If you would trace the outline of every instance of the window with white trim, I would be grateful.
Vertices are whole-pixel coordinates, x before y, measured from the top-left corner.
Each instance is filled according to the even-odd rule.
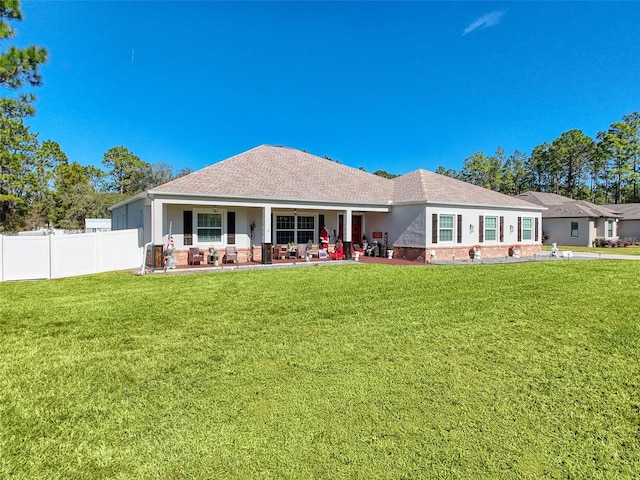
[[[439,242],[452,242],[454,238],[454,215],[439,215]]]
[[[222,243],[223,224],[222,221],[222,213],[213,213],[199,212],[197,215],[197,226],[196,230],[197,240],[198,243]]]
[[[521,236],[522,240],[533,240],[533,218],[529,217],[523,217],[521,221]]]
[[[298,215],[297,217],[293,215],[276,215],[275,238],[277,244],[286,244],[290,242],[300,244],[305,244],[310,240],[315,241],[315,230],[316,220],[314,216],[308,216]]]
[[[606,235],[610,238],[614,237],[614,227],[615,221],[613,220],[608,220],[608,235]]]
[[[492,217],[486,216],[484,220],[484,241],[493,241],[497,240],[497,235],[498,217]]]

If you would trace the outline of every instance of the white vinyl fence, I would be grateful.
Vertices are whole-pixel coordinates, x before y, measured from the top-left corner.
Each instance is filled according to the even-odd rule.
[[[141,229],[133,229],[98,233],[38,236],[0,236],[0,281],[49,279],[128,269],[141,266],[143,248],[141,238]]]

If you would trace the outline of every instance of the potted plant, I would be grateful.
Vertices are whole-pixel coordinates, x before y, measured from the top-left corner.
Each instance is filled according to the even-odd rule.
[[[387,247],[387,257],[388,259],[392,259],[393,257],[393,251],[394,247],[393,244],[389,244]]]

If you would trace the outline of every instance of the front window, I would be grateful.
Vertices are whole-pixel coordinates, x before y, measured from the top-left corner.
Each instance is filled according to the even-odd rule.
[[[198,213],[197,218],[197,239],[198,243],[222,243],[222,213]]]
[[[315,224],[315,218],[312,216],[297,216],[297,244],[306,244],[310,239],[313,243],[314,238]]]
[[[532,240],[533,238],[533,218],[522,218],[522,240]]]
[[[609,220],[608,223],[608,237],[610,238],[614,237],[614,220]]]
[[[497,217],[485,217],[484,226],[484,237],[485,241],[495,241],[497,238]]]
[[[571,222],[571,237],[577,238],[578,236],[578,222]]]
[[[315,223],[315,217],[311,216],[278,215],[276,218],[276,243],[279,244],[295,243],[300,244],[305,244],[310,240],[314,241]]]
[[[439,241],[444,242],[453,241],[454,235],[454,215],[440,215],[439,220]]]

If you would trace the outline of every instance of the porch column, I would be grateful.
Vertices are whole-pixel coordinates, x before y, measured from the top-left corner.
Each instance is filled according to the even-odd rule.
[[[345,212],[344,221],[343,227],[344,233],[343,245],[344,255],[346,259],[351,259],[352,255],[352,210],[348,208]]]
[[[262,212],[262,264],[272,264],[272,228],[271,219],[272,211],[271,206],[264,206]]]
[[[154,245],[164,244],[163,238],[164,232],[164,205],[162,201],[154,199],[151,204],[151,228],[152,232],[151,239]]]

